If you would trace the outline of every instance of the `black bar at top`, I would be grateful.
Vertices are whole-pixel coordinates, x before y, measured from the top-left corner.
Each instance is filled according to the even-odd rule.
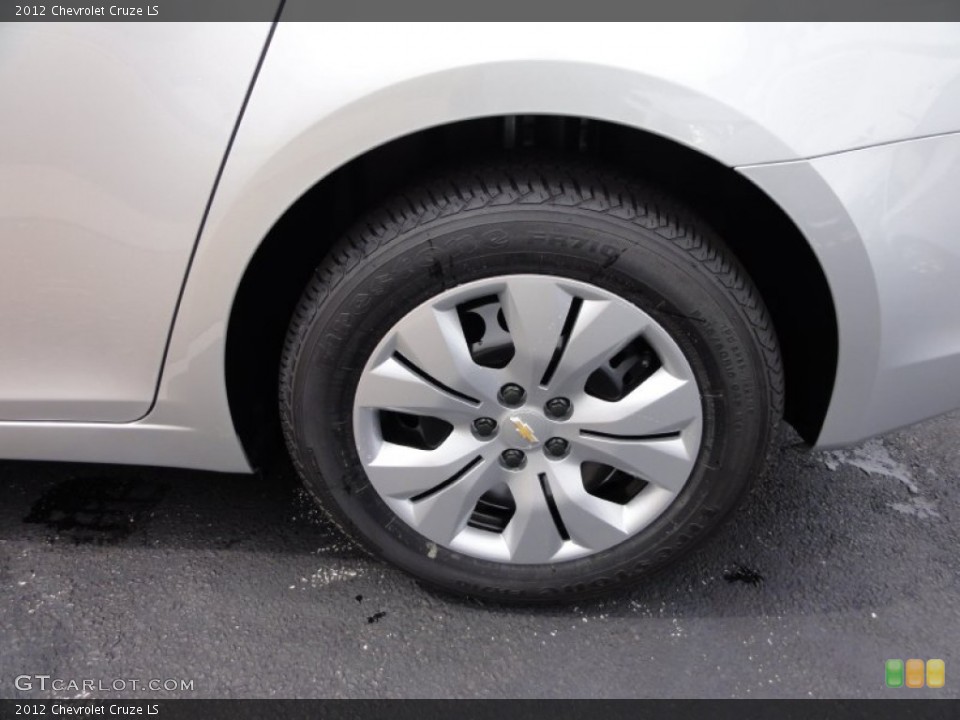
[[[284,10],[282,22],[318,21],[562,21],[796,21],[931,21],[960,20],[960,0],[589,0],[485,0],[481,2],[457,2],[453,0],[289,0]],[[6,0],[0,4],[0,22],[42,22],[271,21],[276,0],[130,0],[123,2],[92,0],[66,0],[30,3]]]

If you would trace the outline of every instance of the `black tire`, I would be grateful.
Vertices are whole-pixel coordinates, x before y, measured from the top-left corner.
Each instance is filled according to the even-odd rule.
[[[521,602],[548,602],[592,596],[633,582],[668,564],[701,540],[725,517],[763,470],[772,452],[783,403],[782,369],[775,332],[757,290],[728,249],[692,211],[649,188],[611,172],[581,166],[506,163],[499,167],[456,173],[410,190],[364,219],[335,246],[306,289],[293,318],[283,354],[281,374],[281,414],[288,447],[308,489],[341,529],[365,548],[433,586],[474,597]],[[618,545],[594,555],[555,564],[520,565],[476,559],[432,544],[393,514],[367,480],[356,451],[351,420],[354,394],[362,368],[379,340],[405,313],[447,288],[484,277],[515,273],[553,274],[593,283],[631,301],[659,321],[683,350],[701,386],[703,429],[700,453],[687,485],[669,508],[650,526]]]

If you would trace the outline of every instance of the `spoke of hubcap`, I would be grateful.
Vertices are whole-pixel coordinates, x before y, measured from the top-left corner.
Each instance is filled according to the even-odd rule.
[[[562,331],[573,301],[573,296],[551,281],[521,277],[507,278],[506,286],[500,296],[504,316],[517,352],[507,367],[512,376],[519,384],[529,387],[539,384],[559,344]]]
[[[359,384],[355,402],[358,407],[385,409],[414,414],[433,416],[453,422],[476,416],[478,405],[449,394],[418,375],[395,358],[390,357],[366,373]]]
[[[591,495],[585,490],[579,465],[572,462],[549,463],[547,476],[559,514],[571,539],[578,544],[586,548],[599,550],[620,542],[627,538],[629,534],[625,529],[624,506]]]
[[[411,498],[433,489],[453,477],[479,455],[477,442],[467,431],[456,431],[434,450],[422,450],[386,442],[382,442],[374,458],[366,464],[367,475],[378,492],[391,497],[402,498]]]
[[[529,472],[511,481],[510,487],[516,506],[515,512],[503,534],[513,562],[548,562],[562,546],[564,541],[554,520],[539,480],[535,473]]]
[[[481,462],[472,467],[454,482],[428,497],[413,503],[414,526],[422,534],[444,544],[449,544],[465,527],[482,494],[492,487],[501,476],[503,472],[494,458],[484,458]]]
[[[694,381],[678,378],[661,368],[620,401],[612,403],[588,396],[578,399],[576,406],[576,422],[582,430],[621,436],[625,438],[669,433],[681,431],[701,415],[701,405],[699,392]]]
[[[574,440],[574,454],[579,462],[591,461],[606,464],[674,492],[679,492],[688,478],[694,461],[682,437],[647,440],[627,440],[582,435]]]
[[[558,363],[549,383],[549,387],[559,390],[568,387],[572,391],[576,384],[581,388],[587,377],[601,364],[611,358],[646,327],[646,320],[635,309],[625,303],[602,300],[585,300],[582,305]]]
[[[449,387],[478,399],[491,400],[495,397],[499,379],[493,370],[476,364],[472,359],[460,321],[454,309],[442,310],[432,307],[425,307],[411,314],[398,325],[396,336],[396,349],[412,363],[428,375]]]

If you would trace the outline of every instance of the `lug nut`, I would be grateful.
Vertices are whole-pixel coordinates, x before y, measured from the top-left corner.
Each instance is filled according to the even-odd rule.
[[[555,419],[563,419],[569,417],[572,410],[572,405],[568,398],[558,397],[547,401],[544,407],[545,413],[549,416]]]
[[[564,438],[554,437],[547,440],[544,445],[546,452],[551,456],[555,458],[560,458],[565,456],[569,449],[569,443]]]
[[[518,385],[513,383],[507,383],[500,390],[498,396],[499,401],[507,407],[515,408],[523,404],[526,398],[526,393],[524,389]]]
[[[488,438],[494,435],[497,429],[497,423],[494,419],[487,417],[480,417],[473,421],[473,430],[478,437],[484,438]]]
[[[525,464],[526,458],[525,454],[521,451],[516,449],[507,449],[502,453],[500,458],[502,465],[508,469],[519,469]]]

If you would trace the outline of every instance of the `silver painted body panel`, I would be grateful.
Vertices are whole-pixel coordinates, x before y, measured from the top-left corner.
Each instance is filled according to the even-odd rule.
[[[947,24],[907,26],[804,24],[777,25],[583,26],[552,25],[487,27],[438,25],[316,25],[279,23],[229,157],[186,283],[154,406],[145,418],[129,424],[92,421],[131,418],[146,405],[138,392],[114,393],[131,403],[99,409],[85,384],[62,383],[47,403],[67,405],[71,392],[94,401],[82,422],[27,422],[50,415],[27,399],[13,422],[0,422],[0,456],[175,465],[230,471],[250,469],[231,422],[224,379],[225,335],[234,295],[249,261],[275,221],[307,189],[341,165],[386,141],[430,126],[494,114],[563,113],[618,122],[665,136],[738,169],[780,203],[805,234],[822,262],[838,307],[841,354],[834,397],[818,444],[833,447],[959,406],[958,393],[941,389],[958,359],[955,289],[939,275],[931,282],[930,262],[947,271],[957,263],[960,176],[953,132],[960,130],[960,27]],[[160,358],[138,347],[131,371],[138,391]],[[205,52],[214,58],[236,50],[236,43],[211,39]],[[141,231],[144,257],[160,258],[157,235]],[[237,66],[236,86],[249,79],[254,58]],[[0,170],[6,188],[14,171],[3,160]],[[162,344],[167,329],[146,341]],[[904,254],[925,268],[913,271]],[[931,150],[931,162],[913,164]],[[183,122],[202,122],[185,111]]]
[[[830,407],[818,443],[822,447],[844,445],[960,407],[960,155],[960,133],[891,144],[806,161],[740,169],[789,213],[809,240],[825,272],[837,306],[840,341],[838,375]]]
[[[0,419],[122,421],[141,418],[152,404],[174,307],[209,195],[269,27],[268,23],[209,25],[169,23],[98,24],[90,23],[10,24],[0,27],[0,361]]]

